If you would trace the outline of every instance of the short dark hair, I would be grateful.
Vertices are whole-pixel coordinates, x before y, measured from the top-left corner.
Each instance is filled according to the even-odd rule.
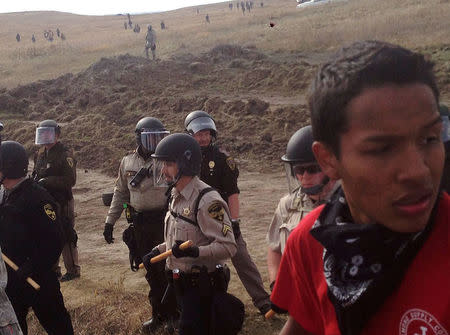
[[[438,104],[439,100],[439,92],[433,72],[433,63],[420,54],[396,45],[384,42],[368,40],[369,41],[359,41],[341,49],[333,55],[329,61],[322,65],[312,83],[309,96],[309,105],[314,139],[322,142],[329,147],[339,159],[340,153],[340,137],[348,128],[348,117],[346,111],[349,102],[367,88],[380,86],[391,83],[396,84],[422,83],[430,87]]]

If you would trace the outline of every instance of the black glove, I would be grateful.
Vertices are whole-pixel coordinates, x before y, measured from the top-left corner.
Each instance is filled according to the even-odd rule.
[[[105,225],[103,235],[105,239],[105,241],[109,244],[113,243],[114,242],[113,233],[114,226],[111,224],[105,223]]]
[[[150,271],[152,265],[150,261],[151,261],[152,258],[160,254],[159,248],[155,247],[147,254],[143,256],[142,260],[145,267],[147,271]]]
[[[196,246],[192,246],[187,248],[183,250],[178,247],[185,241],[183,241],[177,240],[175,244],[172,247],[172,255],[177,258],[184,257],[188,257],[195,258],[199,257],[199,248]]]
[[[33,271],[32,269],[32,265],[31,261],[27,261],[21,265],[16,272],[17,275],[19,279],[25,281],[26,279],[26,278],[31,276]]]

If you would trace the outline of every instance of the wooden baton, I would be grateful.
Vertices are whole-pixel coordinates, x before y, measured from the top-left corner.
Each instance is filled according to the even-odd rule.
[[[271,308],[265,315],[265,319],[268,320],[272,318],[276,313]]]
[[[10,266],[14,271],[17,271],[19,268],[13,261],[2,252],[2,256],[6,264]],[[33,280],[32,278],[28,277],[27,276],[26,280],[35,290],[39,290],[40,289],[40,285]]]
[[[170,249],[152,258],[150,261],[152,264],[166,259],[167,258],[172,255],[172,249]],[[184,242],[178,247],[182,250],[186,249],[192,246],[193,246],[193,242],[190,240]],[[144,264],[142,262],[139,266],[140,270],[142,268],[144,268]]]

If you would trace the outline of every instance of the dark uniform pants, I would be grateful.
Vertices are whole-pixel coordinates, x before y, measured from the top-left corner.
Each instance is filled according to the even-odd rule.
[[[26,319],[28,313],[29,307],[32,307],[37,318],[45,330],[50,335],[70,335],[74,334],[70,316],[64,305],[63,297],[60,291],[60,284],[54,271],[49,271],[34,278],[41,286],[39,291],[35,290],[25,282],[13,286],[8,285],[6,292],[11,302],[24,335],[28,334]]]
[[[137,247],[141,258],[155,247],[164,241],[164,218],[166,210],[138,213],[135,217],[133,221],[135,229],[135,235]],[[151,270],[147,272],[146,277],[150,287],[149,300],[152,307],[152,313],[153,317],[158,317],[163,320],[167,320],[176,314],[175,295],[171,292],[166,296],[163,303],[161,302],[167,287],[167,279],[165,273],[165,262],[160,262],[153,265]]]

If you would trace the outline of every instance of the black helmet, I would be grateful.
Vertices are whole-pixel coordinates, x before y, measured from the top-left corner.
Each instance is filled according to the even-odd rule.
[[[185,119],[185,129],[189,134],[193,135],[198,132],[202,130],[210,130],[213,137],[216,137],[217,131],[215,123],[213,118],[206,112],[199,110],[189,113]]]
[[[301,163],[305,164],[310,163],[315,163],[317,162],[314,155],[312,151],[312,147],[313,141],[312,126],[308,125],[296,131],[291,137],[287,145],[286,154],[281,158],[284,162],[295,163]]]
[[[161,140],[157,146],[155,152],[152,157],[158,160],[165,161],[171,161],[176,163],[179,171],[178,174],[181,176],[194,176],[200,174],[201,162],[201,150],[200,146],[194,138],[186,134],[180,133],[176,133],[168,136]]]
[[[312,127],[308,125],[296,131],[291,137],[287,145],[286,154],[281,158],[286,164],[286,173],[288,180],[288,184],[291,191],[296,189],[298,181],[296,177],[296,173],[294,171],[296,165],[317,165],[316,172],[320,172],[320,168],[314,155],[312,150],[313,138]],[[306,188],[302,187],[302,192],[308,195],[314,195],[319,194],[330,180],[327,176],[324,176],[322,180],[319,184]]]
[[[144,117],[137,122],[135,129],[136,139],[137,145],[141,147],[147,151],[153,153],[157,145],[162,138],[169,134],[169,133],[159,119],[152,117]],[[149,136],[141,136],[146,133]]]
[[[28,169],[28,158],[26,152],[24,148],[20,143],[13,141],[3,141],[0,146],[0,171],[3,175],[4,178],[11,179],[17,179],[26,176]]]

